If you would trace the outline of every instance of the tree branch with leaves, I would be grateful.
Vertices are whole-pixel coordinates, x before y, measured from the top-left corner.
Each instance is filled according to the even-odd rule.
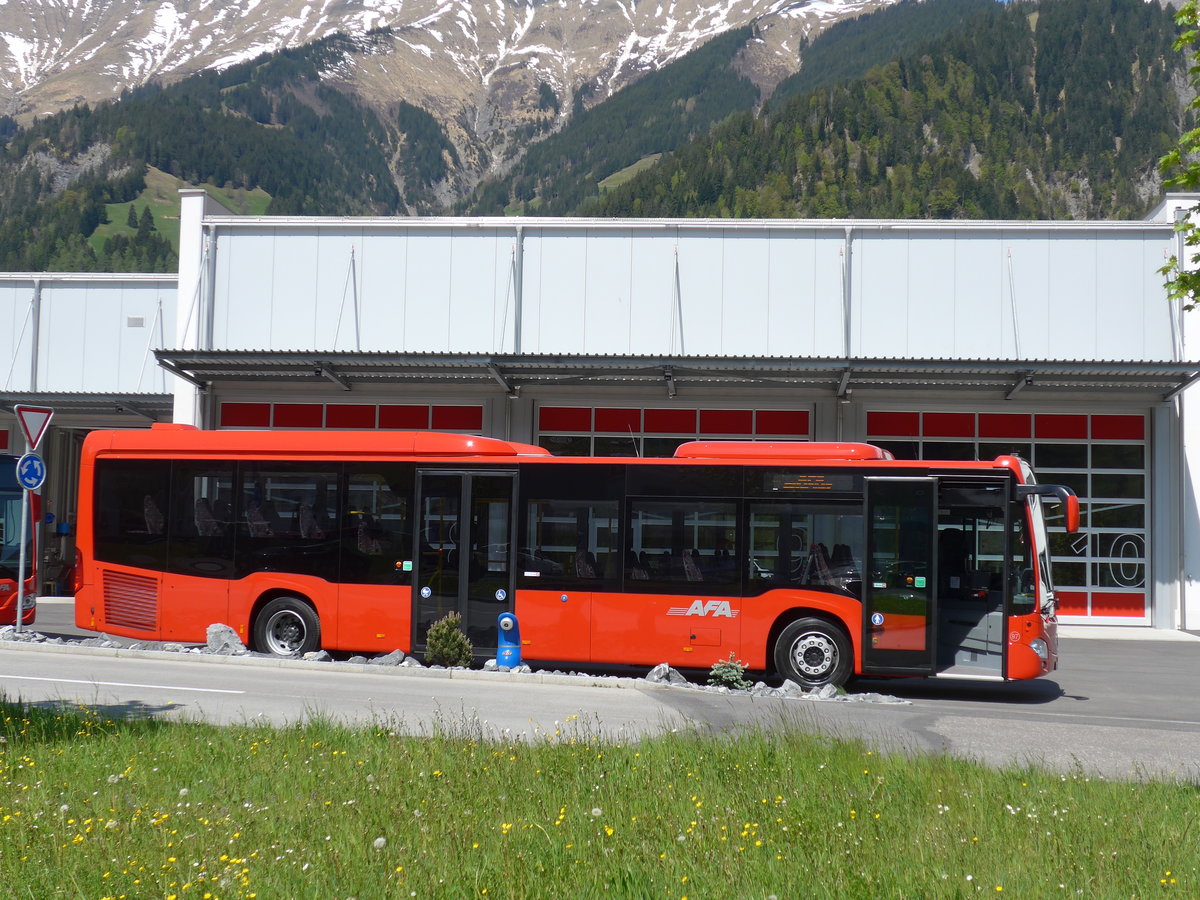
[[[1197,220],[1200,210],[1200,205],[1176,223],[1175,230],[1183,236],[1186,264],[1173,255],[1159,271],[1164,276],[1169,299],[1180,302],[1184,310],[1190,310],[1200,304],[1200,248],[1200,224]],[[1177,146],[1160,159],[1159,167],[1162,174],[1176,173],[1164,180],[1164,188],[1179,188],[1189,191],[1200,190],[1200,127],[1193,127],[1183,133]],[[1200,0],[1187,0],[1174,15],[1181,30],[1173,45],[1175,50],[1192,54],[1189,77],[1197,93],[1188,106],[1189,113],[1200,113],[1200,50]]]

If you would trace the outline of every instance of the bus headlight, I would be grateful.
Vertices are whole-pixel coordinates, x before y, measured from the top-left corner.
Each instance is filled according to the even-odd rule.
[[[1029,642],[1029,646],[1043,662],[1048,659],[1048,646],[1045,640],[1041,638],[1036,638]]]

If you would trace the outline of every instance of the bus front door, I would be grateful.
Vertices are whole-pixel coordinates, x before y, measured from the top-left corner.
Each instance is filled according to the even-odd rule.
[[[932,478],[879,478],[866,478],[867,566],[864,581],[862,664],[863,673],[930,674],[934,669],[935,625],[937,614],[937,587],[934,537],[937,519],[937,480]]]
[[[414,575],[413,647],[424,651],[429,626],[453,611],[462,616],[462,627],[477,654],[494,653],[497,644],[496,621],[498,614],[512,608],[512,567],[513,497],[515,481],[514,472],[422,470],[417,473],[418,510],[417,515],[418,550]]]

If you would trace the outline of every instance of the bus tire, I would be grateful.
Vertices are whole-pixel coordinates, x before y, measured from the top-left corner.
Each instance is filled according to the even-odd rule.
[[[280,657],[297,657],[320,648],[320,621],[314,609],[306,601],[290,596],[279,596],[264,605],[255,618],[253,630],[254,646],[256,650]]]
[[[777,674],[804,687],[818,687],[828,684],[837,687],[844,685],[851,675],[853,660],[851,643],[841,628],[822,618],[806,617],[794,621],[785,626],[774,644],[773,657]]]

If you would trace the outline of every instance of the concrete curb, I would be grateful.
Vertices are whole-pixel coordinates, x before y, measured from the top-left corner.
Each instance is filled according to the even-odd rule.
[[[254,667],[285,668],[435,679],[556,684],[631,689],[643,689],[661,686],[643,678],[616,676],[598,676],[560,672],[507,672],[460,669],[372,665],[368,663],[291,659],[248,655],[229,655],[135,648],[82,646],[77,644],[0,640],[0,649],[24,652],[66,653],[117,658],[150,659],[195,662],[203,664],[230,664]]]

